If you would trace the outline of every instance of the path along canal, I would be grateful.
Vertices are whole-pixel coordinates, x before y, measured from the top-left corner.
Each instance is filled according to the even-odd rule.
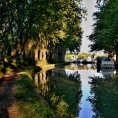
[[[118,83],[117,70],[100,70],[99,73],[94,64],[80,65],[74,64],[73,64],[63,67],[52,69],[47,71],[43,70],[34,74],[33,81],[37,87],[37,91],[46,99],[51,107],[60,118],[117,118],[118,104]]]

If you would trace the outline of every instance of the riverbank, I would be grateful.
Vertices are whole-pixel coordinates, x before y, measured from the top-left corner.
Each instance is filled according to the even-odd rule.
[[[3,118],[16,118],[21,117],[18,115],[27,115],[26,112],[27,110],[27,113],[30,113],[30,115],[37,114],[38,116],[39,110],[41,110],[40,115],[42,114],[41,118],[45,118],[48,116],[53,116],[53,118],[55,117],[53,111],[49,107],[46,101],[40,96],[39,95],[36,91],[35,86],[34,86],[32,81],[30,81],[34,78],[31,78],[32,73],[37,72],[43,69],[47,70],[50,69],[60,66],[68,64],[66,63],[62,63],[60,64],[50,64],[43,66],[30,66],[24,67],[14,70],[8,71],[5,73],[3,74],[2,72],[0,79],[0,104],[0,117]],[[27,103],[29,104],[28,109],[27,107]],[[23,110],[23,106],[24,104],[24,108]],[[19,88],[20,86],[20,89],[16,89]],[[31,104],[28,103],[32,102],[31,103]],[[36,105],[40,104],[39,105],[39,106]],[[24,116],[23,116],[24,118],[26,117]],[[21,91],[18,91],[19,90]],[[30,94],[27,94],[28,93]],[[38,107],[40,108],[37,108]]]

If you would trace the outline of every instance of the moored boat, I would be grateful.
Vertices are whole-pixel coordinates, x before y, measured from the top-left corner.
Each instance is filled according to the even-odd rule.
[[[102,68],[111,69],[115,69],[115,65],[113,60],[107,59],[103,60],[102,59],[100,67]]]

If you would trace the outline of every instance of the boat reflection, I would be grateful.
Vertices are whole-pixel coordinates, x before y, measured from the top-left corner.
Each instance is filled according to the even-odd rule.
[[[101,71],[101,72],[103,75],[103,76],[107,78],[108,77],[112,77],[114,73],[115,69],[106,69],[102,68]]]

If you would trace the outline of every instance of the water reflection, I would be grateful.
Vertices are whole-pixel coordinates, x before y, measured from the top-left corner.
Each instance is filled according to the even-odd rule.
[[[92,68],[92,70],[96,69],[96,68],[95,64],[89,64],[75,63],[71,63],[71,64],[66,66],[65,68],[72,70],[91,70]]]
[[[96,114],[92,117],[95,118],[116,118],[118,117],[117,113],[118,109],[118,101],[117,103],[118,99],[118,77],[112,78],[103,78],[105,79],[101,78],[96,77],[92,78],[91,77],[91,82],[89,82],[89,83],[91,87],[91,91],[89,91],[95,95],[93,96],[88,97],[88,99],[91,103],[92,105],[92,109]]]
[[[87,100],[88,96],[92,95],[90,92],[90,85],[88,83],[89,79],[90,81],[89,76],[94,76],[95,73],[96,75],[96,70],[90,69],[92,70],[85,70],[79,69],[81,70],[73,70],[74,71],[78,71],[80,75],[82,83],[82,95],[80,107],[81,108],[80,112],[76,118],[92,118],[92,115],[95,114],[94,111],[91,110],[92,107],[90,102],[88,101]],[[67,70],[68,72],[72,73],[72,70]]]
[[[37,87],[37,91],[46,99],[51,107],[55,112],[57,116],[57,118],[75,118],[79,112],[79,106],[80,100],[82,95],[81,86],[80,74],[77,72],[72,73],[74,74],[66,74],[66,72],[64,68],[60,68],[62,69],[55,69],[47,71],[41,71],[37,73],[34,74],[34,82]]]
[[[105,78],[110,77],[112,77],[114,74],[115,69],[103,69],[105,68],[101,69],[101,71],[103,75]]]
[[[94,64],[92,65],[85,65],[81,64],[81,65],[76,64],[73,64],[65,66],[65,68],[57,68],[50,70],[47,71],[43,70],[39,72],[34,74],[34,82],[37,87],[37,91],[47,100],[50,107],[54,110],[56,115],[57,115],[57,118],[117,118],[117,114],[118,106],[117,102],[118,100],[118,71],[116,70],[102,70],[102,69],[98,72]]]

